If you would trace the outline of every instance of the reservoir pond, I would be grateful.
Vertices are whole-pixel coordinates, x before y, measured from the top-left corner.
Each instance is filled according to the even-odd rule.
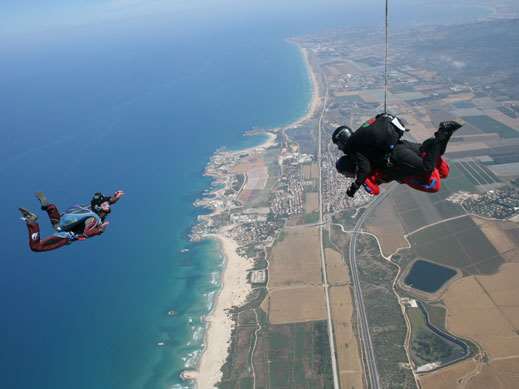
[[[440,289],[444,284],[456,274],[455,270],[423,260],[419,260],[414,263],[404,281],[405,284],[416,289],[430,293],[433,293]]]

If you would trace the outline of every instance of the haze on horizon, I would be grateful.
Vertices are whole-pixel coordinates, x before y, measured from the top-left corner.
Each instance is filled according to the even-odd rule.
[[[210,23],[212,19],[217,23],[240,18],[240,15],[255,15],[269,17],[276,19],[304,14],[321,14],[330,9],[345,11],[352,7],[367,6],[380,2],[382,8],[383,4],[380,0],[354,0],[346,4],[342,1],[336,0],[251,0],[244,3],[238,0],[195,0],[191,1],[181,0],[68,0],[4,0],[0,9],[0,33],[8,37],[14,37],[46,32],[59,31],[69,28],[100,23],[163,17],[167,17],[170,21]],[[395,6],[403,1],[399,0]]]

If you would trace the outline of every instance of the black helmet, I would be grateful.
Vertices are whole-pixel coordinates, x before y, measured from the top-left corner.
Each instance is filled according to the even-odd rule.
[[[332,135],[332,142],[336,145],[337,145],[339,149],[343,150],[345,146],[347,140],[352,134],[352,130],[347,126],[343,125],[336,128]]]
[[[105,202],[110,200],[110,197],[105,197],[102,193],[98,192],[93,195],[93,196],[90,203],[91,207],[91,209],[95,212],[97,212],[101,211],[101,204]]]
[[[352,156],[348,155],[345,155],[341,157],[336,161],[336,168],[339,173],[346,176],[351,177],[355,176],[357,168],[357,165],[355,160]]]

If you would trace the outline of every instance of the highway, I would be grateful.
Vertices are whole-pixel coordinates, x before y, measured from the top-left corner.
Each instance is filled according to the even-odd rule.
[[[369,331],[369,324],[367,318],[358,272],[356,257],[356,249],[358,233],[372,210],[388,196],[394,186],[388,186],[388,188],[378,196],[366,207],[365,211],[357,221],[353,230],[349,246],[349,263],[353,288],[353,294],[357,315],[360,344],[363,350],[365,376],[368,384],[368,389],[381,389],[380,380],[377,367],[373,345]],[[331,317],[331,307],[329,295],[329,286],[327,278],[323,239],[323,225],[325,224],[323,220],[322,181],[322,123],[326,109],[328,93],[328,86],[325,82],[326,87],[323,105],[318,124],[318,151],[319,181],[319,221],[315,224],[319,226],[320,234],[320,249],[321,263],[325,293],[328,320],[328,327],[333,377],[334,389],[340,389],[337,360],[335,349],[335,341],[332,318]]]
[[[378,389],[381,387],[372,340],[369,331],[369,326],[361,288],[357,265],[356,252],[357,239],[360,234],[358,233],[369,215],[374,208],[384,200],[390,192],[390,190],[386,190],[368,205],[365,211],[355,224],[351,237],[349,247],[349,263],[353,288],[353,292],[357,316],[358,328],[359,336],[363,351],[365,374],[368,384],[368,389]]]
[[[322,190],[322,174],[321,157],[322,153],[321,146],[322,122],[326,109],[328,93],[328,85],[325,84],[326,88],[324,98],[323,105],[318,124],[318,154],[319,176],[319,217],[320,247],[321,267],[323,279],[323,283],[325,294],[327,313],[328,330],[330,349],[333,378],[333,383],[334,389],[339,389],[340,387],[337,362],[335,347],[335,341],[332,318],[331,315],[331,307],[329,295],[329,287],[325,259],[323,240],[323,213]]]

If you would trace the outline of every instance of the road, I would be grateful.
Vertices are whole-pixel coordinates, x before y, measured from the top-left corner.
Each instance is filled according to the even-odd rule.
[[[369,389],[380,389],[380,382],[376,362],[374,350],[369,331],[369,327],[361,289],[356,260],[356,246],[358,234],[371,211],[391,192],[390,187],[367,206],[365,211],[355,225],[350,242],[349,251],[349,260],[352,278],[352,282],[354,291],[354,299],[357,312],[360,342],[362,346],[365,363],[365,371]],[[322,123],[326,109],[328,93],[328,85],[326,84],[326,88],[323,105],[318,124],[318,155],[319,177],[319,222],[318,222],[320,233],[320,253],[328,320],[328,329],[329,335],[334,389],[340,388],[333,324],[331,316],[331,307],[329,295],[329,286],[327,278],[323,239],[323,228],[322,173]]]
[[[369,331],[369,324],[367,318],[357,266],[356,251],[357,239],[360,234],[358,233],[361,229],[365,221],[373,209],[385,199],[391,190],[386,190],[368,205],[365,211],[355,224],[352,234],[349,246],[349,262],[353,288],[353,292],[357,316],[360,341],[362,346],[365,363],[365,373],[369,389],[380,389],[380,382],[373,345]]]
[[[334,389],[339,389],[340,387],[338,372],[337,360],[335,348],[335,341],[333,325],[331,314],[331,307],[329,295],[329,287],[325,259],[323,240],[323,213],[322,190],[322,171],[321,160],[322,152],[321,147],[322,123],[326,108],[328,96],[328,86],[325,81],[325,91],[323,105],[318,124],[318,155],[319,177],[319,219],[320,247],[321,267],[323,278],[323,283],[325,294],[327,313],[328,330],[332,368]]]

